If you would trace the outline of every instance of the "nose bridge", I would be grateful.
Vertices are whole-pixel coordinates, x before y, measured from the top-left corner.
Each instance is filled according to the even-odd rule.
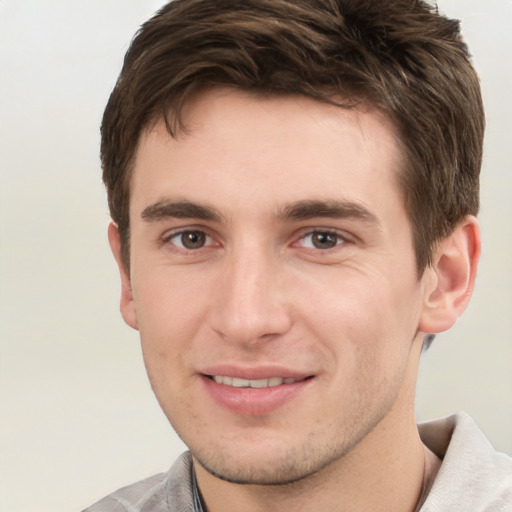
[[[284,290],[280,289],[279,266],[278,259],[269,248],[253,240],[240,244],[232,249],[224,262],[225,266],[219,285],[219,299],[214,320],[214,329],[225,339],[229,341],[244,344],[251,344],[285,332],[290,327],[290,320],[284,299]]]

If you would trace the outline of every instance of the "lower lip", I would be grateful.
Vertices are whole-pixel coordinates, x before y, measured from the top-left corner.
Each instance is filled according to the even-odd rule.
[[[277,386],[262,388],[238,388],[217,383],[209,377],[203,376],[203,381],[208,393],[217,404],[226,409],[237,414],[251,416],[263,416],[271,413],[289,402],[311,385],[312,378],[288,384],[284,384]]]

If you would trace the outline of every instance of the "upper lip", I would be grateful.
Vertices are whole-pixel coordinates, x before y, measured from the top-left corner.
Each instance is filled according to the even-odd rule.
[[[240,366],[240,365],[221,364],[208,367],[201,369],[200,373],[209,376],[223,376],[240,378],[250,380],[267,379],[275,377],[301,379],[312,376],[312,372],[306,372],[277,365]]]

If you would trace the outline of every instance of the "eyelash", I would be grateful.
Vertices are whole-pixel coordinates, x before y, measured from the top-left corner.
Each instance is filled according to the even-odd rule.
[[[352,241],[348,236],[337,231],[332,229],[323,229],[315,229],[302,234],[297,243],[303,242],[307,237],[311,237],[315,235],[326,235],[329,237],[336,237],[336,242],[334,246],[326,248],[312,247],[305,247],[305,245],[301,245],[305,248],[311,250],[316,250],[324,252],[335,249],[341,245],[352,242]],[[313,241],[311,245],[315,245]]]
[[[327,252],[352,241],[348,236],[332,229],[313,229],[302,234],[292,245],[297,245],[311,251]],[[212,237],[203,229],[187,228],[167,234],[162,237],[162,245],[169,244],[180,251],[195,252],[212,246],[217,245]],[[309,247],[303,242],[308,238],[316,235],[331,238],[335,237],[335,244],[331,247],[315,247],[315,242],[312,240]],[[173,241],[188,234],[191,235],[198,235],[203,238],[198,247],[185,247],[182,237],[180,243]]]
[[[162,239],[162,244],[169,244],[183,251],[191,251],[193,252],[215,244],[212,244],[213,238],[209,235],[202,229],[187,228],[165,235]],[[191,235],[198,235],[204,237],[204,244],[199,247],[195,248],[185,247],[183,244],[183,239],[181,239],[181,244],[172,241],[187,234]]]

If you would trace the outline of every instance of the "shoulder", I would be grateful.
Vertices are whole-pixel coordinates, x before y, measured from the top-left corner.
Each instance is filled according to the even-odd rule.
[[[464,413],[458,413],[450,417],[418,425],[422,441],[443,461],[441,467],[427,499],[421,509],[422,512],[438,511],[507,512],[512,512],[512,458],[495,450],[470,416]]]
[[[191,484],[192,460],[190,453],[185,451],[176,461],[168,472],[155,475],[122,488],[109,495],[81,512],[193,512],[192,488]]]

